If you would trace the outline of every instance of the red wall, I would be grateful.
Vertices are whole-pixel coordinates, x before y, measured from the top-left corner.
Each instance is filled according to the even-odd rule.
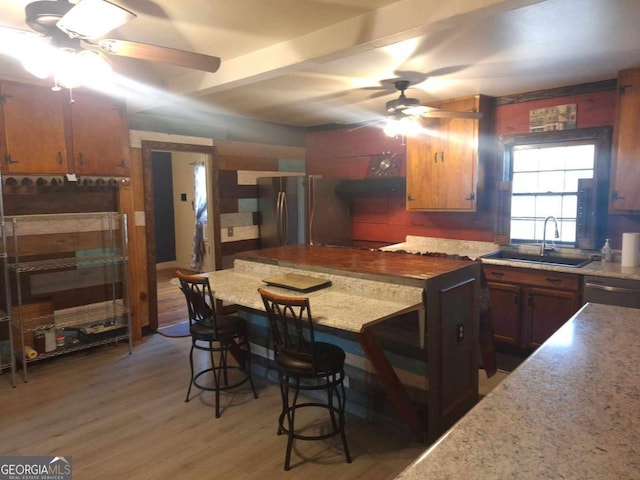
[[[474,214],[406,212],[404,195],[395,194],[355,198],[353,205],[352,237],[357,245],[374,247],[384,244],[403,242],[406,235],[415,235],[466,240],[493,241],[494,215],[492,211],[478,212]],[[385,136],[380,128],[369,126],[354,130],[342,129],[311,133],[306,136],[307,173],[331,177],[362,178],[366,176],[371,156],[386,150],[400,154],[402,162],[401,175],[405,173],[404,148],[399,141]],[[536,108],[573,103],[577,103],[577,127],[581,128],[614,125],[616,90],[498,106],[496,110],[496,135],[529,133],[529,111]],[[609,216],[608,234],[612,239],[612,248],[620,248],[622,231],[640,231],[640,217],[626,216]],[[489,196],[493,190],[489,185]]]

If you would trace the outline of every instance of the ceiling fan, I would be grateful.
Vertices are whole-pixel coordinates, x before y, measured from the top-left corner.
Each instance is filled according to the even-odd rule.
[[[64,50],[80,53],[84,51],[132,58],[173,65],[215,73],[220,67],[220,58],[212,56],[161,46],[113,38],[102,38],[108,33],[118,27],[136,18],[136,14],[106,0],[81,0],[75,4],[67,0],[38,0],[26,5],[25,10],[26,23],[34,32],[0,26],[0,34],[22,41],[32,40],[37,33],[38,40],[50,40],[51,46]]]
[[[413,117],[436,118],[455,118],[478,119],[482,118],[482,113],[473,111],[454,111],[438,109],[438,108],[421,105],[419,99],[405,96],[405,90],[409,88],[410,82],[406,80],[397,80],[394,84],[395,88],[400,92],[399,98],[386,102],[386,110],[390,117],[398,118],[408,116]]]
[[[384,131],[386,135],[393,137],[400,137],[404,143],[405,137],[416,135],[422,128],[416,120],[423,118],[466,119],[480,119],[484,115],[480,112],[472,111],[455,111],[439,109],[439,108],[421,105],[420,100],[416,98],[407,97],[404,91],[410,87],[411,82],[403,79],[397,79],[393,84],[400,93],[399,98],[391,100],[386,103],[387,116],[356,126],[348,131],[352,131],[381,122],[385,122]]]

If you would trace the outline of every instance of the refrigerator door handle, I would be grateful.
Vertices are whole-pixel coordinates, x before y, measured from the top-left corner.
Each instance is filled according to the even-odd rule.
[[[287,196],[286,192],[282,192],[282,239],[281,244],[285,247],[288,243],[288,205]]]
[[[279,191],[277,195],[276,206],[276,221],[277,223],[276,228],[278,237],[278,241],[279,245],[283,245],[282,233],[283,215],[283,192]]]

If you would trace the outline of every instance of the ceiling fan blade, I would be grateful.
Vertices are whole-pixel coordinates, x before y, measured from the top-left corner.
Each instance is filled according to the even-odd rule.
[[[411,116],[419,116],[425,118],[453,118],[474,119],[478,119],[482,118],[483,114],[479,112],[467,111],[456,111],[444,110],[433,107],[430,107],[422,105],[409,107],[403,110],[403,114]]]
[[[81,0],[59,19],[56,26],[72,38],[98,38],[134,19],[137,15],[106,0]]]
[[[450,118],[473,119],[478,119],[482,118],[483,114],[479,112],[465,111],[449,111],[445,110],[433,109],[434,110],[429,110],[420,114],[420,116],[427,118]]]
[[[348,129],[349,133],[362,128],[365,127],[371,126],[384,121],[384,119],[375,119],[377,120],[373,120],[369,121]],[[366,155],[361,155],[364,156]]]
[[[185,67],[214,73],[218,70],[221,62],[219,57],[212,56],[165,47],[142,43],[116,39],[104,39],[97,42],[97,45],[106,53],[115,55]]]

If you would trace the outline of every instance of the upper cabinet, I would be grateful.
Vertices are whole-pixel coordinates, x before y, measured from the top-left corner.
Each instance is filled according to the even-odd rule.
[[[71,121],[73,164],[74,174],[83,175],[128,176],[129,172],[128,160],[128,127],[124,105],[119,104],[108,98],[76,93],[76,100],[71,106]]]
[[[0,96],[2,107],[0,135],[0,151],[2,155],[0,171],[5,174],[43,174],[63,174],[67,172],[67,151],[65,139],[63,96],[40,87],[0,84]]]
[[[473,212],[478,209],[478,198],[484,186],[484,172],[495,152],[495,137],[493,133],[495,107],[493,98],[481,95],[476,95],[432,105],[443,110],[460,111],[478,111],[483,113],[481,120],[457,118],[441,118],[423,119],[423,123],[428,133],[407,139],[407,196],[406,209],[412,211],[444,211]]]
[[[618,99],[615,123],[614,144],[614,154],[612,159],[611,180],[611,193],[609,207],[611,213],[640,213],[640,189],[638,189],[637,180],[640,176],[640,68],[621,71],[618,76]]]
[[[70,102],[66,92],[53,92],[49,88],[29,85],[0,84],[0,98],[2,102],[2,114],[0,124],[0,151],[2,158],[0,169],[4,174],[43,175],[58,175],[68,173],[97,176],[128,176],[128,125],[123,104],[110,98],[83,92],[74,92],[74,102]]]

